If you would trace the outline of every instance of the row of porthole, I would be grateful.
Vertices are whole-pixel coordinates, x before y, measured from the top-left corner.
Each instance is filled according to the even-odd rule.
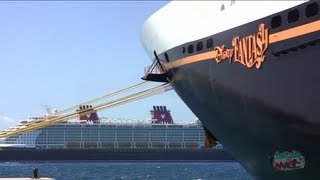
[[[315,2],[311,4],[310,4],[306,7],[305,14],[307,18],[317,15],[319,11],[319,7],[317,3]],[[287,17],[287,21],[290,23],[298,21],[299,17],[300,17],[299,12],[300,11],[296,9],[289,12]],[[282,19],[280,15],[276,15],[278,16],[273,17],[271,21],[271,27],[274,28],[278,27],[281,25]],[[189,44],[187,47],[182,47],[182,53],[186,53],[186,51],[190,54],[194,52],[194,48],[193,44]],[[213,40],[214,39],[210,38],[206,40],[206,48],[212,48],[213,46]],[[201,51],[203,48],[203,43],[202,41],[198,41],[196,45],[196,49],[197,51]],[[167,62],[169,62],[169,58],[166,52],[165,55]]]
[[[305,16],[308,18],[317,15],[319,11],[319,7],[317,3],[315,2],[306,6],[305,11]],[[300,13],[298,9],[294,9],[296,10],[289,11],[287,15],[287,21],[288,23],[292,23],[298,21],[300,17]],[[278,16],[273,17],[271,21],[271,28],[273,28],[273,29],[281,26],[282,22],[282,17],[280,15],[276,15]]]
[[[206,40],[206,48],[212,48],[213,46],[213,40],[214,39],[210,38]],[[199,51],[201,51],[203,48],[203,43],[204,42],[200,41],[198,42],[197,42],[196,46],[196,50]],[[189,54],[193,53],[194,49],[193,44],[192,44],[188,45],[188,46],[187,50]],[[184,46],[182,49],[182,53],[185,53],[186,52],[186,48]]]

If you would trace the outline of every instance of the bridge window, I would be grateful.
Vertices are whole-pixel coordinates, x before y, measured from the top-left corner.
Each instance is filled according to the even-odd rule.
[[[309,18],[310,17],[318,14],[319,8],[318,4],[316,2],[311,4],[309,4],[306,8],[306,12],[305,10],[306,16]]]
[[[200,42],[198,42],[196,47],[197,51],[201,51],[203,48],[203,44],[200,40]]]
[[[289,23],[295,22],[298,21],[299,17],[299,12],[296,8],[296,10],[293,10],[288,13],[287,19]]]
[[[213,39],[211,38],[209,39],[207,39],[206,46],[208,48],[214,47],[213,46]]]
[[[193,47],[194,49],[193,44],[190,44],[188,47],[188,52],[189,54],[193,53]]]
[[[186,48],[184,47],[182,47],[182,53],[185,53],[186,52]]]
[[[282,19],[280,15],[276,15],[278,16],[273,17],[271,21],[271,26],[273,29],[279,27],[281,25],[282,21]]]

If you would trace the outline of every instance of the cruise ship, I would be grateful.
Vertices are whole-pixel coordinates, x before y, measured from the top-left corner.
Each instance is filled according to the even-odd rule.
[[[183,125],[174,123],[173,119],[169,110],[164,106],[154,106],[151,112],[151,118],[150,122],[122,120],[103,117],[101,119],[95,111],[88,115],[82,115],[78,120],[68,121],[19,135],[7,138],[0,145],[0,161],[4,162],[19,161],[113,161],[211,161],[233,161],[232,156],[223,149],[221,144],[216,142],[214,147],[205,143],[206,135],[200,121]],[[39,122],[44,119],[43,116],[39,116],[20,121],[18,125],[11,128],[17,128],[24,125],[30,121],[38,120]],[[89,105],[81,105],[77,111],[81,112],[94,109]],[[55,116],[55,112],[48,116]]]
[[[285,179],[320,179],[320,114],[319,108],[320,102],[320,72],[318,68],[320,64],[320,25],[319,0],[303,1],[244,1],[233,0],[229,1],[174,1],[170,2],[149,17],[145,22],[142,28],[142,42],[153,63],[147,69],[143,79],[148,81],[169,82],[175,91],[199,119],[212,137],[220,141],[243,167],[257,179]]]

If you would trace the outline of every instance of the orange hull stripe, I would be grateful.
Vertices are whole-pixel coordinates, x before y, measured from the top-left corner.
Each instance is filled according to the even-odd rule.
[[[281,32],[276,33],[269,35],[269,44],[281,41],[292,38],[315,32],[320,30],[320,20],[316,21],[303,25],[293,28],[281,31]]]
[[[320,20],[318,20],[313,22],[293,28],[285,30],[272,34],[269,35],[269,44],[273,43],[278,42],[292,38],[315,32],[320,30]],[[217,52],[214,50],[211,51],[199,54],[186,57],[167,64],[163,64],[166,69],[170,69],[188,64],[202,61],[216,58]]]
[[[189,56],[173,62],[171,63],[164,64],[164,67],[167,69],[169,69],[177,67],[184,65],[201,61],[215,58],[217,54],[215,50],[213,51],[211,51],[195,55]]]

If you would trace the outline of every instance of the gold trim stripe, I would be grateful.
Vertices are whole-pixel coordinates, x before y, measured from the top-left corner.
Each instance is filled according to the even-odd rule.
[[[319,20],[317,21],[316,21],[306,24],[296,27],[279,32],[269,35],[269,44],[281,41],[292,38],[300,36],[314,32],[320,30],[320,20]]]
[[[218,53],[214,50],[212,51],[211,51],[199,54],[186,57],[175,61],[170,63],[164,64],[164,67],[167,69],[169,69],[181,66],[188,64],[197,62],[206,60],[215,58],[217,54]]]
[[[296,27],[285,30],[272,34],[269,35],[269,44],[282,41],[307,34],[318,31],[320,30],[320,20],[318,20],[313,22]],[[166,69],[170,69],[188,64],[189,64],[206,60],[216,58],[217,54],[216,50],[211,51],[199,54],[186,57],[167,64],[163,64]]]

